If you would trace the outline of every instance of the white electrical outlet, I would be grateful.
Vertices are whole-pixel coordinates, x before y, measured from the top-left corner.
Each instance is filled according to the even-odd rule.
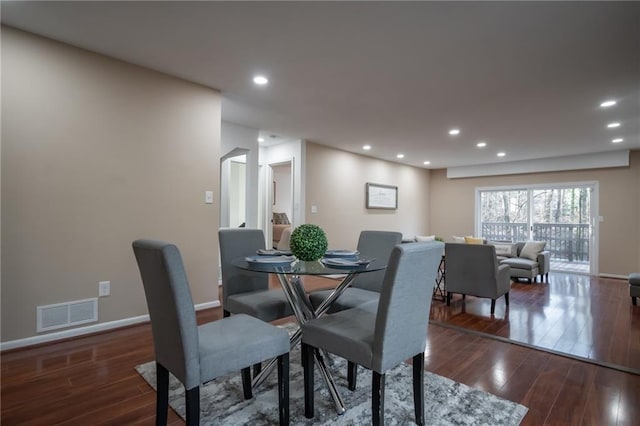
[[[99,297],[110,296],[110,281],[101,281],[99,282],[98,291],[98,295]]]
[[[208,204],[212,204],[213,202],[213,191],[205,191],[205,203]]]

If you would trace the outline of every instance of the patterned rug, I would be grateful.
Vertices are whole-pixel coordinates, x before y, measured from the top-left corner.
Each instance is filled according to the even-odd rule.
[[[528,410],[526,407],[432,373],[425,372],[425,420],[428,425],[518,425]],[[294,349],[290,355],[290,416],[292,425],[365,425],[371,423],[371,372],[359,367],[357,388],[355,392],[347,390],[346,363],[343,359],[333,356],[330,368],[348,411],[339,417],[334,409],[325,384],[317,370],[315,377],[315,418],[309,419],[304,418],[304,400],[302,372],[299,349]],[[240,373],[218,378],[201,387],[201,425],[273,425],[278,423],[277,396],[277,373],[275,370],[254,394],[254,398],[247,401],[243,399]],[[403,364],[387,372],[385,392],[385,422],[389,425],[414,425],[412,380],[412,366]],[[184,387],[171,375],[169,401],[171,406],[181,417],[185,418]],[[139,374],[155,389],[155,362],[151,362],[135,367]]]

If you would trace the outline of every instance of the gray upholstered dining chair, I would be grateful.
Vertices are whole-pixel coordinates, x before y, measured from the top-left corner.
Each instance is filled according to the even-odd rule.
[[[321,349],[345,358],[350,362],[372,370],[372,424],[383,424],[384,402],[384,384],[386,372],[409,358],[413,358],[413,383],[415,418],[417,424],[424,425],[424,354],[432,293],[438,266],[441,259],[443,246],[442,242],[422,243],[397,244],[392,250],[386,270],[376,312],[362,306],[323,316],[302,325],[302,351],[304,374],[305,402],[305,417],[312,418],[314,414],[314,362],[313,351]],[[348,386],[353,389],[351,382]]]
[[[350,286],[332,305],[329,312],[335,312],[355,307],[370,302],[378,300],[380,293],[385,272],[384,270],[360,274],[354,278]],[[393,248],[402,242],[402,234],[398,232],[365,230],[360,233],[357,248],[361,257],[365,258],[382,260],[386,261],[389,257]],[[312,292],[308,295],[313,306],[316,308],[328,297],[333,289],[325,289]]]
[[[491,245],[448,243],[445,246],[445,288],[447,292],[447,305],[450,305],[451,297],[453,293],[463,294],[463,299],[468,295],[491,299],[490,313],[493,315],[495,311],[495,300],[504,294],[506,306],[509,306],[509,293],[511,282],[510,277],[511,273],[509,265],[499,264],[496,256],[495,247]]]
[[[226,318],[231,314],[243,313],[268,322],[294,314],[281,288],[269,290],[269,274],[244,270],[234,267],[231,262],[235,259],[255,255],[257,250],[265,248],[265,240],[263,231],[259,229],[232,228],[219,230],[219,238],[223,294],[222,299],[223,314]]]
[[[147,240],[137,240],[132,243],[142,280],[151,321],[156,363],[157,387],[156,424],[166,424],[167,418],[169,383],[170,372],[184,385],[186,400],[186,420],[188,425],[199,425],[199,404],[200,385],[222,375],[241,370],[244,395],[246,400],[252,397],[250,366],[274,357],[278,357],[278,379],[279,423],[286,426],[289,422],[289,340],[287,331],[246,315],[238,315],[198,326],[192,299],[180,252],[175,245],[159,241]]]

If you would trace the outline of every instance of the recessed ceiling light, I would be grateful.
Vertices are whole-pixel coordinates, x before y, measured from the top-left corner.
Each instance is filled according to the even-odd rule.
[[[404,154],[400,153],[398,155],[397,153],[397,158],[401,159],[404,158]]]
[[[501,152],[497,153],[498,158],[499,157],[503,157],[506,156],[506,153],[504,152]]]
[[[607,123],[607,128],[616,128],[620,126],[620,123],[618,122],[613,122],[608,124]]]
[[[479,148],[483,148],[487,146],[487,143],[482,141],[482,142],[477,143],[476,147],[477,146]]]
[[[256,140],[259,142],[264,142],[264,138],[260,137]]]
[[[364,150],[370,150],[371,148],[371,146],[369,145],[365,145],[361,148]]]
[[[612,142],[613,143],[620,143],[624,141],[624,139],[622,138],[615,138],[617,139],[613,139]]]
[[[449,130],[449,134],[453,136],[458,135],[460,134],[460,130],[456,128]]]
[[[616,105],[616,101],[614,100],[609,100],[602,102],[600,105],[600,107],[606,108],[609,107]]]
[[[424,161],[423,164],[425,165],[429,165],[432,163],[429,161]]]
[[[253,77],[253,82],[257,85],[258,85],[262,86],[267,84],[268,83],[268,79],[264,76],[260,75],[257,75]]]

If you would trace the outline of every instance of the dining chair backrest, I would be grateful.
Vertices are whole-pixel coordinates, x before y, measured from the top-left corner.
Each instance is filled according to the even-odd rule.
[[[375,371],[384,372],[414,355],[423,352],[426,346],[427,330],[433,289],[444,244],[440,242],[418,242],[397,245],[393,249],[386,269],[377,312],[374,337],[372,366]]]
[[[148,240],[135,240],[133,244],[133,248],[141,276],[150,317],[156,361],[160,363],[183,383],[187,389],[198,386],[200,381],[199,346],[196,316],[187,278],[179,250],[175,245],[160,241]]]
[[[233,266],[231,262],[235,259],[250,256],[256,255],[256,251],[260,249],[265,249],[265,240],[263,231],[259,229],[235,228],[219,229],[219,237],[223,294],[223,307],[226,306],[227,299],[230,295],[268,289],[268,274],[244,270]]]
[[[389,259],[391,253],[394,247],[402,242],[402,234],[398,232],[363,230],[360,234],[357,246],[357,250],[360,252],[360,256],[364,258],[381,260],[385,262]],[[352,287],[360,288],[373,291],[380,293],[385,274],[383,270],[358,275],[352,282]]]

